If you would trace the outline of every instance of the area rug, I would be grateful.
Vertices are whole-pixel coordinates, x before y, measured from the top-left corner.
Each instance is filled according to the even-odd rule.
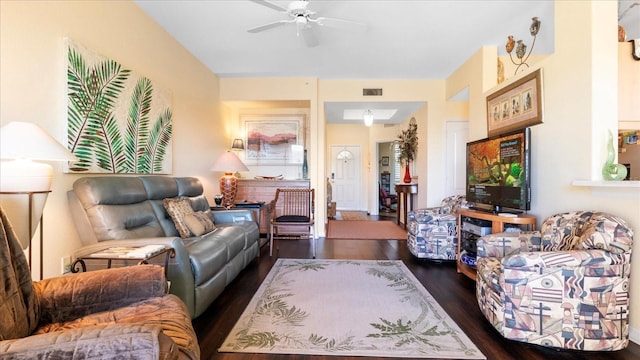
[[[401,261],[377,260],[353,261],[349,260],[278,259],[260,287],[220,348],[220,352],[354,356],[413,358],[487,359],[442,308]]]
[[[340,219],[350,221],[357,220],[367,220],[367,216],[362,212],[358,211],[345,211],[341,210],[342,211],[339,211],[340,215]]]
[[[386,240],[406,240],[407,236],[407,231],[403,229],[394,222],[386,220],[384,221],[349,221],[329,220],[326,239],[355,239]]]

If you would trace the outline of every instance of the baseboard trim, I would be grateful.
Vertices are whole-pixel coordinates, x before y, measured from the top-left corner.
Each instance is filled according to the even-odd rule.
[[[639,345],[640,345],[640,329],[637,329],[630,327],[629,336],[630,341],[631,341]]]
[[[640,329],[635,329],[631,327],[629,327],[629,340],[639,345],[640,345]]]

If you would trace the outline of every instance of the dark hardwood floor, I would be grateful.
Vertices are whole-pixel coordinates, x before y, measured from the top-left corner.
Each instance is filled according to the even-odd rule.
[[[484,318],[478,307],[475,296],[475,282],[456,272],[454,263],[445,262],[441,263],[417,259],[408,250],[405,241],[348,240],[332,240],[318,239],[317,244],[317,258],[344,259],[383,259],[402,260],[440,304],[488,359],[527,359],[538,360],[546,359],[620,359],[625,360],[640,359],[640,345],[630,342],[629,347],[624,350],[615,352],[590,352],[560,351],[504,339]],[[245,359],[260,360],[363,359],[363,357],[344,357],[328,356],[219,353],[217,350],[228,334],[278,257],[289,258],[312,258],[308,241],[278,241],[279,251],[270,258],[267,246],[262,248],[261,256],[248,266],[227,288],[205,313],[193,321],[200,345],[202,359],[215,359],[234,360]],[[390,220],[390,218],[374,217],[373,219]]]

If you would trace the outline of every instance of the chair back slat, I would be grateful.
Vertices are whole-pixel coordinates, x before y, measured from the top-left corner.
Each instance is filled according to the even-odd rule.
[[[314,189],[294,188],[280,188],[276,190],[275,205],[275,209],[274,209],[276,217],[284,215],[294,215],[305,216],[311,218],[313,217],[314,207]]]

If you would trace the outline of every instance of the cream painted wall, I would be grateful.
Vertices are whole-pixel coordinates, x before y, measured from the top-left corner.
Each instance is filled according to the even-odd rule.
[[[66,124],[66,52],[63,39],[69,37],[95,51],[149,78],[172,93],[173,127],[173,176],[198,176],[202,181],[210,201],[218,180],[209,170],[217,154],[222,153],[226,147],[218,123],[220,115],[218,78],[146,15],[132,1],[0,1],[0,117],[2,125],[15,120],[31,122],[39,125],[64,144]],[[44,278],[60,275],[60,258],[70,254],[81,245],[70,216],[65,194],[80,175],[65,174],[61,164],[53,163],[55,173],[52,191],[45,208],[44,219]],[[40,250],[35,246],[35,255]],[[36,265],[34,275],[39,270]]]
[[[310,149],[323,149],[329,143],[322,105],[325,101],[360,101],[362,87],[381,87],[385,89],[384,101],[426,101],[426,105],[415,114],[423,140],[418,153],[419,207],[435,205],[445,195],[442,172],[445,166],[443,158],[444,124],[451,117],[445,100],[467,85],[471,87],[469,107],[470,139],[482,137],[486,134],[483,93],[495,85],[496,49],[483,48],[446,81],[442,80],[319,80],[312,78],[276,79],[219,79],[130,2],[30,1],[26,2],[0,1],[0,117],[2,125],[14,120],[29,121],[40,125],[60,140],[64,139],[66,115],[65,92],[65,51],[62,38],[67,36],[149,77],[173,93],[174,130],[174,175],[195,175],[203,180],[207,195],[214,195],[219,174],[213,174],[208,170],[217,155],[228,148],[234,124],[220,117],[233,117],[233,110],[220,108],[225,101],[305,100],[309,102],[310,133]],[[635,188],[576,187],[570,184],[575,179],[600,179],[599,173],[605,154],[605,129],[616,128],[617,111],[614,55],[616,32],[616,2],[558,1],[555,6],[556,53],[537,64],[544,69],[545,123],[532,127],[533,190],[532,213],[540,219],[557,212],[578,209],[594,209],[611,212],[625,218],[636,231],[640,232],[640,192]],[[45,210],[45,278],[59,274],[60,257],[68,254],[80,245],[69,215],[65,194],[78,175],[63,174],[60,164],[54,164],[55,174],[53,189]],[[312,186],[318,189],[317,199],[325,198],[325,151],[312,151],[309,161]],[[636,260],[632,267],[631,309],[640,308],[640,270]],[[631,310],[632,340],[640,342],[640,312]],[[370,139],[389,139],[396,136],[374,126]],[[326,220],[326,209],[318,207],[318,222]],[[633,252],[640,253],[640,241],[636,241]],[[373,173],[367,186],[378,183]],[[376,146],[372,140],[369,152]]]
[[[223,121],[230,130],[229,139],[228,143],[231,144],[231,140],[235,138],[245,139],[246,134],[245,125],[243,119],[243,115],[264,115],[268,116],[289,115],[297,115],[302,116],[302,122],[300,125],[299,132],[302,137],[301,144],[307,150],[310,142],[309,123],[309,101],[227,101],[222,104],[224,111]],[[248,178],[252,179],[256,176],[277,176],[281,175],[286,179],[302,179],[301,164],[258,165],[246,164],[249,169],[249,172],[241,172],[239,175],[243,178]],[[239,158],[244,161],[245,155],[244,150],[237,153]]]
[[[544,72],[545,109],[544,124],[532,127],[533,193],[532,206],[539,219],[557,212],[578,209],[593,209],[613,213],[625,219],[637,234],[640,230],[640,191],[636,188],[577,187],[570,184],[577,179],[601,180],[600,170],[606,155],[606,133],[608,129],[617,129],[617,22],[617,4],[613,2],[592,1],[571,2],[555,1],[555,53],[539,63]],[[633,261],[630,290],[632,339],[640,343],[640,312],[633,310],[640,308],[640,265]],[[640,240],[636,234],[634,246],[635,255],[640,251]],[[577,137],[578,132],[585,135]]]
[[[258,103],[265,102],[267,107],[272,109],[291,107],[292,102],[304,102],[308,104],[308,138],[306,142],[309,149],[308,158],[310,186],[316,189],[316,199],[322,199],[326,198],[325,180],[323,170],[318,168],[318,164],[324,164],[324,152],[316,150],[324,147],[325,128],[324,123],[318,120],[318,80],[314,78],[221,78],[220,83],[220,99],[227,110],[224,114],[229,114],[229,119],[225,117],[223,127],[239,130],[239,117],[242,107],[253,106],[248,104],[256,104],[255,107],[259,107]],[[316,221],[321,224],[326,218],[326,207],[316,206]],[[315,226],[316,237],[324,236],[324,228],[320,226]]]
[[[486,119],[485,113],[486,103],[484,92],[497,84],[497,48],[494,46],[485,46],[480,49],[474,54],[446,80],[446,99],[450,98],[465,88],[469,88],[469,96],[468,107],[469,115],[468,120],[476,126],[470,126],[469,135],[469,141],[480,139],[487,136]]]
[[[617,69],[616,15],[617,7],[615,2],[569,2],[557,1],[555,7],[556,50],[554,54],[539,61],[530,71],[539,67],[543,68],[544,110],[544,123],[532,127],[532,214],[537,216],[540,221],[555,213],[574,210],[595,210],[609,212],[624,218],[637,233],[640,228],[640,193],[637,188],[583,187],[572,186],[572,181],[579,179],[601,180],[600,170],[605,158],[607,129],[617,129]],[[640,307],[640,268],[636,261],[632,265],[630,307],[634,309]],[[486,136],[486,119],[470,110],[470,138]],[[640,342],[640,313],[631,310],[631,339],[636,343]],[[456,72],[478,71],[478,65],[494,72],[496,67],[488,62],[470,61]],[[484,95],[471,91],[470,105],[484,103],[486,95],[507,84],[509,80],[494,89],[486,89]],[[640,242],[635,236],[634,253],[640,252]],[[449,81],[463,81],[464,77],[450,77]]]
[[[319,104],[332,101],[378,101],[382,102],[405,101],[422,102],[426,103],[413,115],[417,120],[419,141],[417,158],[414,164],[414,175],[418,175],[418,199],[416,207],[424,207],[438,204],[444,196],[445,189],[444,178],[440,172],[444,167],[444,155],[442,151],[444,138],[444,123],[446,119],[446,106],[444,102],[445,89],[443,80],[367,80],[319,80]],[[378,127],[372,126],[370,131],[369,154],[375,154],[375,147],[377,142],[393,140],[401,129],[406,129],[409,118],[404,123],[395,128],[384,128],[379,132],[374,132]],[[363,186],[363,190],[369,200],[367,205],[370,212],[376,212],[377,186],[377,173],[373,171],[362,172],[369,175],[368,182]],[[383,88],[383,96],[374,98],[362,96],[362,88],[368,87]],[[327,136],[325,144],[328,148],[332,143],[332,139]],[[319,119],[324,119],[323,109],[321,106]],[[330,165],[325,162],[325,168]]]

